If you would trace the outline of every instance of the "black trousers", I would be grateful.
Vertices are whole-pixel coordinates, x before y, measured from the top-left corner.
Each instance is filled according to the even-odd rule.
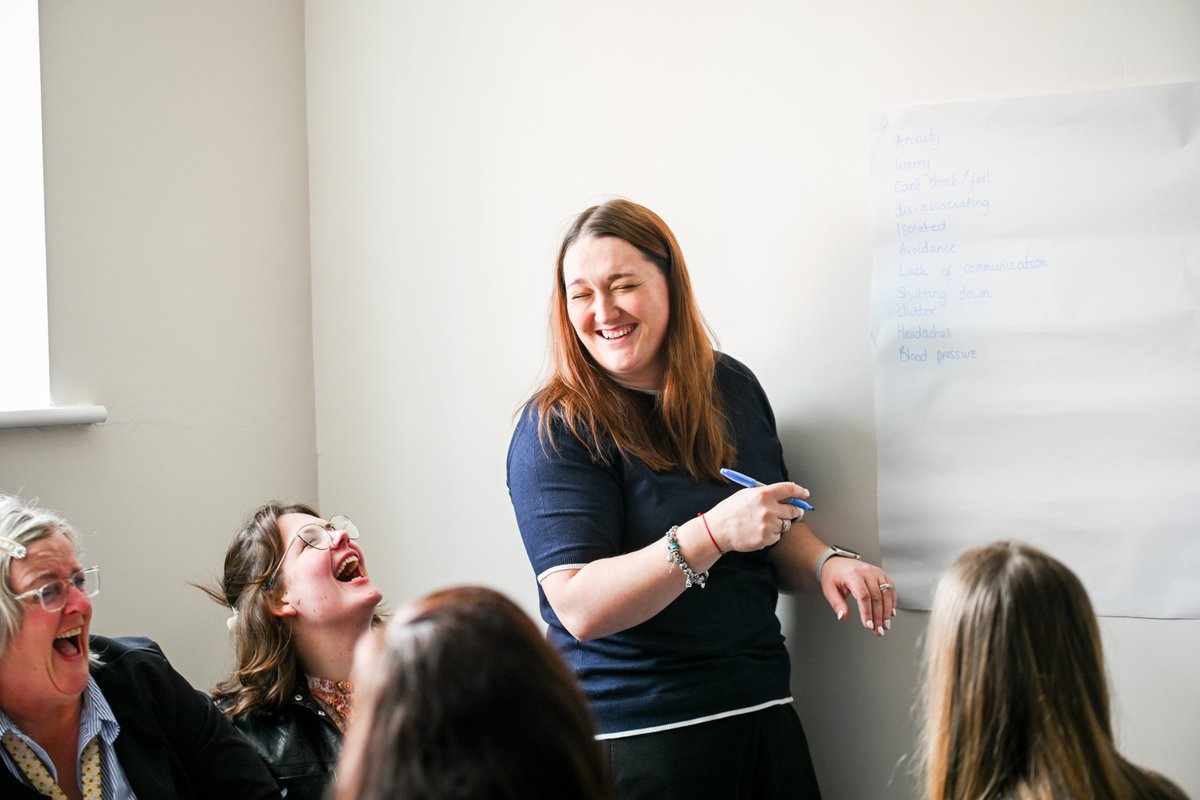
[[[791,800],[819,800],[820,792],[801,722],[790,703],[754,712],[656,733],[606,740],[602,742],[611,772],[617,800]]]

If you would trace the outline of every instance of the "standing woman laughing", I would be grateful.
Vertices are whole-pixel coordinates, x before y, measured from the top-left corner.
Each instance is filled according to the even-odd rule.
[[[821,591],[841,620],[848,614],[847,595],[855,597],[862,626],[876,636],[884,635],[895,609],[895,592],[885,572],[849,551],[828,547],[800,519],[804,512],[790,501],[809,497],[807,490],[789,480],[771,406],[750,368],[716,350],[697,307],[680,247],[668,226],[652,210],[618,198],[578,215],[562,241],[555,270],[550,336],[551,376],[521,412],[508,454],[508,484],[520,531],[537,580],[549,637],[577,673],[596,717],[620,798],[816,798],[819,791],[801,724],[791,704],[789,659],[775,611],[779,591]],[[766,485],[742,490],[721,478],[722,466],[752,475]]]
[[[289,800],[320,800],[331,780],[354,701],[351,671],[356,642],[380,620],[376,610],[383,596],[370,580],[354,523],[341,515],[324,519],[309,505],[268,502],[256,510],[242,526],[227,550],[221,587],[204,591],[235,612],[229,623],[236,645],[236,668],[213,692],[214,700],[267,764]]]

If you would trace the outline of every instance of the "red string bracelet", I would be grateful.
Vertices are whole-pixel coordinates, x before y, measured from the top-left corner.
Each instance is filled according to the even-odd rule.
[[[720,555],[724,555],[724,552],[717,543],[708,525],[703,512],[699,512],[698,516],[702,521],[709,537]]]

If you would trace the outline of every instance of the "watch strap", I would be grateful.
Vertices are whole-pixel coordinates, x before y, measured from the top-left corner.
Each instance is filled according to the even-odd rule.
[[[829,546],[816,562],[815,573],[816,579],[819,587],[821,581],[821,577],[823,566],[828,559],[836,556],[853,558],[860,561],[862,556],[857,553],[833,546]]]

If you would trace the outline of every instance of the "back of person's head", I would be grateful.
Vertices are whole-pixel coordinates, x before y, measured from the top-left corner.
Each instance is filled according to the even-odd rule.
[[[24,615],[25,606],[13,596],[10,583],[12,562],[24,558],[24,551],[35,542],[57,533],[63,534],[70,542],[77,554],[81,548],[79,534],[59,515],[13,495],[0,494],[0,657],[7,649],[10,641],[18,635]]]
[[[298,666],[290,628],[282,618],[273,613],[285,589],[280,565],[286,550],[278,524],[279,518],[285,514],[298,513],[319,516],[315,510],[305,504],[284,504],[272,501],[262,505],[245,520],[227,549],[222,576],[218,588],[200,587],[216,601],[229,607],[234,614],[229,624],[235,640],[236,663],[231,675],[213,691],[214,699],[226,701],[221,705],[232,717],[282,706],[291,692]]]
[[[1000,542],[966,552],[957,559],[936,590],[927,633],[923,752],[924,796],[929,800],[965,800],[973,798],[1090,798],[1095,800],[1183,796],[1170,793],[1171,784],[1126,762],[1116,751],[1112,736],[1108,692],[1098,623],[1084,586],[1070,569],[1044,552],[1018,542]]]
[[[355,661],[356,709],[339,763],[336,799],[525,800],[576,798],[600,800],[610,794],[590,712],[572,674],[531,621],[515,604],[493,590],[464,586],[435,593],[400,611],[387,626],[364,637]]]

